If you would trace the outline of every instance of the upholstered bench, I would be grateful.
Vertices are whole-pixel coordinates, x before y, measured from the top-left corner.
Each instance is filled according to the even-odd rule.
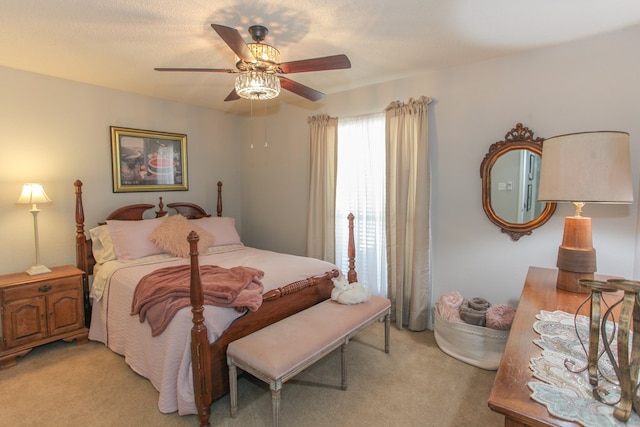
[[[280,410],[280,391],[284,383],[338,347],[342,349],[342,390],[346,389],[347,378],[346,369],[346,351],[348,342],[359,332],[373,323],[383,318],[385,322],[385,352],[389,354],[390,303],[389,299],[373,295],[368,302],[351,305],[343,305],[331,300],[327,300],[228,344],[227,359],[229,370],[231,417],[237,416],[237,368],[244,371],[269,384],[272,395],[272,407],[273,425],[278,427]]]

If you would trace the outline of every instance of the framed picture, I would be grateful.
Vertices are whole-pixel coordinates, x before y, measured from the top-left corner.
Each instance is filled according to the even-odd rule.
[[[134,129],[110,126],[112,149],[113,192],[179,191],[188,190],[187,160],[187,136],[183,134]]]

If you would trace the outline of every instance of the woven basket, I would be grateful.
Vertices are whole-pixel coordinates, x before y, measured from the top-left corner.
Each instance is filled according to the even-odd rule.
[[[471,365],[488,370],[497,370],[509,334],[509,330],[498,330],[469,324],[461,322],[449,322],[441,318],[436,303],[434,333],[436,342],[440,349],[448,355]]]

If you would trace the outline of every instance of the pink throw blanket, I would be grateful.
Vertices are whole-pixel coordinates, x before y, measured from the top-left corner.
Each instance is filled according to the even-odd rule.
[[[156,336],[162,333],[170,321],[179,310],[190,305],[190,265],[182,265],[162,268],[144,276],[138,284],[134,292],[131,315],[138,314],[142,323],[146,318],[152,330],[152,336]],[[261,280],[265,272],[254,268],[241,266],[228,269],[217,266],[205,265],[200,267],[201,280],[204,297],[204,304],[226,307],[245,307],[252,311],[256,310],[261,306],[263,287]]]

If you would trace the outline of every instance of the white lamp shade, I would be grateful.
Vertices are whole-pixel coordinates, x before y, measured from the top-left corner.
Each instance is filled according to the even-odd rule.
[[[35,204],[48,203],[52,201],[46,194],[42,185],[38,183],[27,183],[23,185],[22,193],[16,203],[19,204]]]
[[[552,137],[543,141],[543,146],[538,199],[542,201],[555,202],[578,202],[624,204],[633,203],[633,195],[629,141],[629,134],[625,132],[606,131],[602,132],[590,132],[569,134]]]

